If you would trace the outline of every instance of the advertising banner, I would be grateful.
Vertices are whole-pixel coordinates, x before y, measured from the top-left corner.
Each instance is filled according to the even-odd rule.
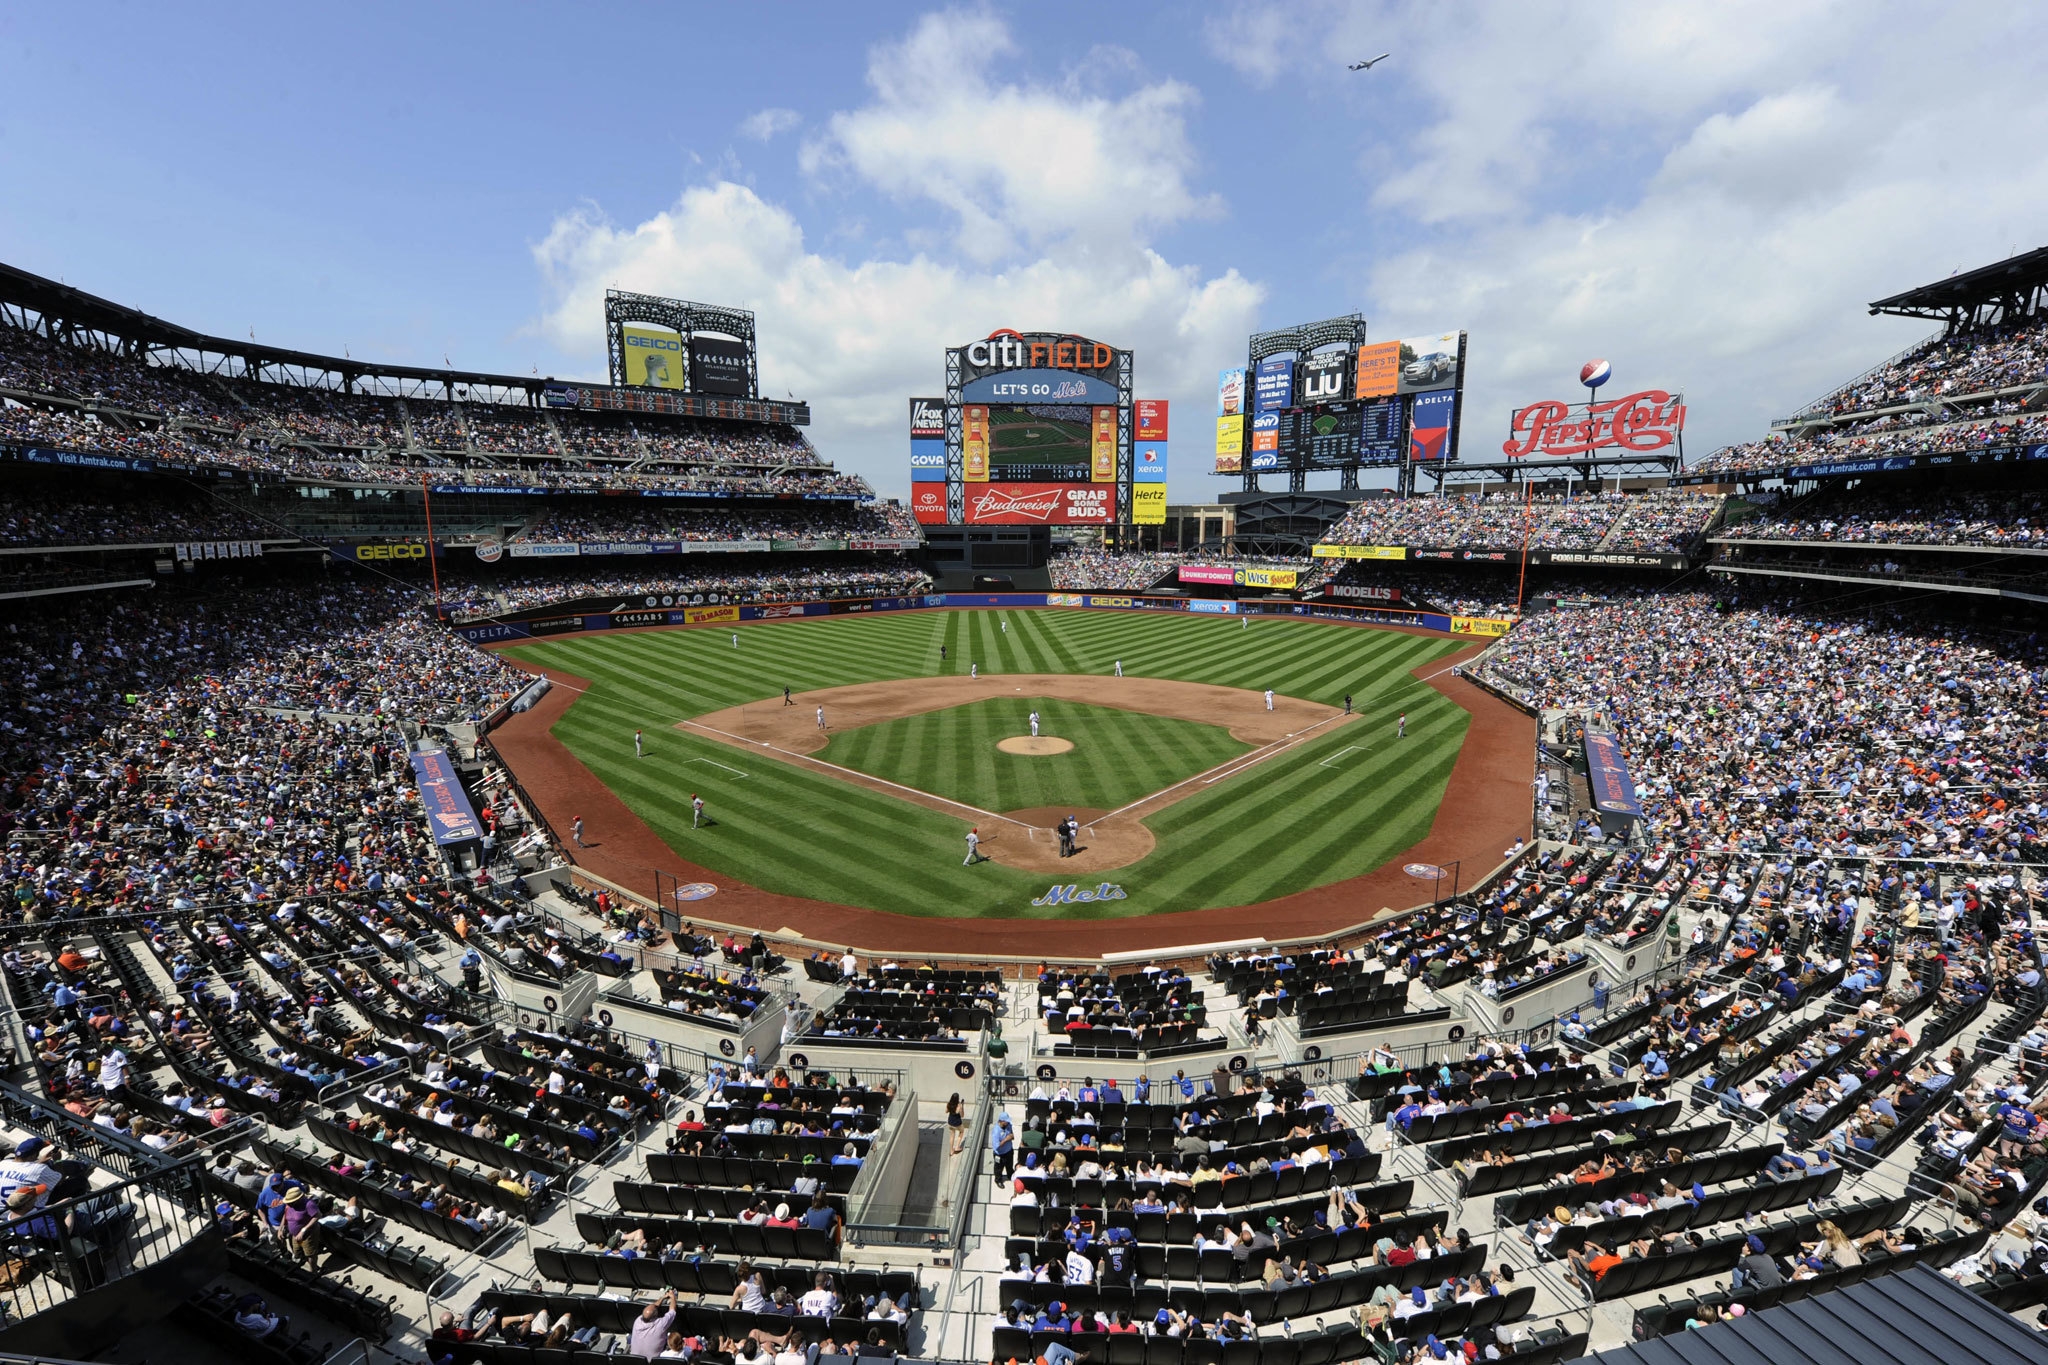
[[[1249,468],[1255,471],[1266,471],[1277,470],[1280,466],[1280,457],[1276,452],[1254,453],[1250,458]]]
[[[329,549],[334,558],[356,562],[383,564],[424,563],[429,557],[443,557],[443,547],[437,543],[431,546],[425,542],[384,542],[364,540],[344,540],[329,543]],[[204,558],[221,558],[232,557],[220,543],[206,543],[203,552]]]
[[[989,452],[988,410],[986,406],[971,405],[962,407],[964,480],[968,482],[984,482],[988,481]]]
[[[911,492],[911,509],[914,517],[920,524],[945,524],[947,520],[947,485],[940,483],[914,483]]]
[[[1133,478],[1136,483],[1163,484],[1167,482],[1168,442],[1147,440],[1134,443]]]
[[[1091,456],[1091,482],[1099,484],[1116,482],[1117,428],[1117,408],[1111,407],[1095,407],[1092,412],[1090,452]]]
[[[1220,417],[1217,420],[1216,455],[1237,455],[1243,452],[1245,418],[1241,415]]]
[[[812,537],[813,538],[791,538],[775,539],[770,542],[773,550],[784,552],[805,552],[846,550],[847,544],[844,540]]]
[[[1298,571],[1291,569],[1279,569],[1247,567],[1235,570],[1234,582],[1239,586],[1287,590],[1295,588],[1298,581]]]
[[[1305,405],[1318,405],[1348,398],[1347,370],[1349,349],[1315,352],[1303,362],[1300,402]]]
[[[1241,367],[1220,371],[1217,414],[1218,418],[1241,417],[1245,412],[1245,395],[1246,371]]]
[[[919,438],[911,441],[911,476],[913,482],[944,482],[946,475],[946,448],[943,439],[936,440]]]
[[[621,330],[627,384],[680,390],[686,387],[685,362],[681,335],[671,331],[625,326]]]
[[[426,812],[435,843],[442,847],[482,839],[483,830],[449,756],[442,750],[428,750],[410,755],[417,789]]]
[[[1218,453],[1214,458],[1212,473],[1220,475],[1242,473],[1242,454],[1238,452],[1226,453]]]
[[[1652,568],[1682,570],[1688,567],[1687,557],[1680,554],[1660,554],[1647,552],[1531,550],[1528,557],[1532,564]]]
[[[1093,376],[1055,369],[1023,369],[993,374],[964,384],[962,391],[963,401],[981,403],[1066,403],[1096,405],[1116,405],[1119,397],[1116,385]]]
[[[1140,399],[1134,401],[1135,440],[1164,442],[1169,439],[1169,400]]]
[[[1397,341],[1363,345],[1358,348],[1353,397],[1361,399],[1387,397],[1398,393],[1401,366],[1400,355],[1401,344]]]
[[[1410,439],[1410,459],[1416,461],[1445,460],[1452,446],[1452,425],[1456,394],[1453,390],[1446,389],[1416,395],[1411,401],[1412,421]]]
[[[720,622],[731,622],[740,620],[739,607],[731,605],[707,607],[694,607],[685,609],[684,622],[691,625]]]
[[[967,524],[993,524],[1102,525],[1116,521],[1116,491],[1114,486],[1008,482],[968,488],[965,501],[965,517]]]
[[[747,360],[747,348],[743,342],[712,337],[692,337],[690,344],[691,388],[698,393],[751,398]]]
[[[1458,379],[1460,333],[1453,332],[1432,337],[1405,338],[1398,342],[1400,366],[1399,391],[1405,393],[1454,388]]]
[[[1250,447],[1253,452],[1277,452],[1279,444],[1280,415],[1276,413],[1261,413],[1250,418],[1251,440]]]
[[[1649,390],[1614,399],[1584,404],[1545,400],[1514,411],[1511,420],[1511,436],[1501,449],[1509,458],[1569,456],[1607,449],[1647,453],[1672,446],[1682,434],[1686,410],[1683,397],[1661,390]]]
[[[1054,607],[1081,607],[1086,605],[1086,598],[1079,594],[1049,593],[1046,598],[1047,605]]]
[[[1185,608],[1191,612],[1209,614],[1237,614],[1237,603],[1229,601],[1198,600],[1190,600]]]
[[[1407,547],[1339,544],[1316,544],[1311,547],[1311,557],[1318,558],[1387,560],[1404,560],[1407,556]]]
[[[1233,570],[1227,567],[1203,565],[1183,565],[1178,568],[1177,580],[1183,583],[1231,585],[1236,582]]]
[[[1257,413],[1270,413],[1293,404],[1293,359],[1289,356],[1268,357],[1258,362],[1254,382],[1252,412]]]
[[[943,442],[945,434],[945,400],[941,398],[914,398],[909,398],[909,435],[913,442],[931,440]]]
[[[1451,617],[1451,633],[1461,635],[1495,637],[1505,635],[1512,624],[1512,620],[1500,618],[1458,616]]]
[[[1396,603],[1402,600],[1400,587],[1363,584],[1325,584],[1322,595],[1327,599],[1372,602]]]
[[[1589,729],[1585,734],[1585,748],[1591,793],[1596,808],[1606,814],[1641,818],[1642,810],[1623,750],[1615,735]]]
[[[1134,483],[1131,490],[1131,523],[1137,525],[1164,525],[1167,505],[1166,487],[1163,483]]]

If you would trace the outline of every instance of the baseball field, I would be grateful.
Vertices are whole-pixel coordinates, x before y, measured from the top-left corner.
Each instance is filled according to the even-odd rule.
[[[842,905],[921,916],[1097,918],[1247,905],[1372,872],[1428,834],[1470,717],[1423,679],[1460,641],[1302,620],[1052,609],[917,612],[600,635],[510,646],[505,655],[588,683],[552,728],[566,750],[683,860],[753,888]],[[1061,857],[1054,826],[1071,814],[1081,830],[1073,858]],[[595,854],[630,837],[596,820],[585,831]],[[1120,892],[1080,902],[1056,891],[1065,886]],[[708,822],[693,829],[691,797],[702,795]],[[969,829],[981,838],[977,862],[965,864]]]

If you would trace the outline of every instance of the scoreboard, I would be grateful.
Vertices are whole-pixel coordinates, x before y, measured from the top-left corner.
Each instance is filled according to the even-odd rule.
[[[1317,406],[1283,409],[1279,415],[1276,467],[1338,468],[1355,465],[1390,465],[1400,462],[1405,451],[1404,401],[1400,396],[1364,401],[1340,401]]]

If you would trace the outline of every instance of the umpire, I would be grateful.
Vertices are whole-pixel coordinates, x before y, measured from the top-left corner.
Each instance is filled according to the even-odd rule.
[[[1065,858],[1073,856],[1075,851],[1075,843],[1078,830],[1077,820],[1070,814],[1058,822],[1057,829],[1060,846],[1060,857]]]

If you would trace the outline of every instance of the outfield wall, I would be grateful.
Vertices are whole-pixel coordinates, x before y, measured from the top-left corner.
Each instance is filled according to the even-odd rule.
[[[1356,606],[1334,602],[1263,599],[1216,600],[1131,593],[1055,592],[1047,593],[943,593],[759,604],[682,605],[672,593],[580,599],[450,627],[465,639],[481,644],[610,630],[670,626],[718,626],[752,621],[953,608],[1068,608],[1181,612],[1186,614],[1291,617],[1418,628],[1459,636],[1492,637],[1504,633],[1508,623],[1498,618],[1469,618],[1402,608]]]

